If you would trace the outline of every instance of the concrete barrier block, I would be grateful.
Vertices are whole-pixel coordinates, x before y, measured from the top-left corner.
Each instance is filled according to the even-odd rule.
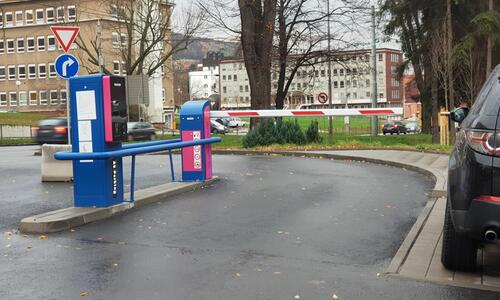
[[[61,145],[44,144],[42,147],[42,155],[41,178],[42,182],[67,182],[72,180],[73,176],[73,170],[72,161],[60,161],[55,159],[53,155],[57,152],[66,151],[71,151],[72,149],[71,145]]]

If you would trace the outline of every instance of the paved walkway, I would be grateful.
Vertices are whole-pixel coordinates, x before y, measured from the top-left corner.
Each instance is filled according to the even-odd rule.
[[[387,271],[387,275],[404,277],[450,285],[496,291],[500,291],[500,248],[496,245],[488,245],[479,253],[480,271],[474,273],[454,272],[445,269],[440,262],[443,226],[446,203],[447,173],[448,155],[430,154],[406,151],[378,150],[354,150],[352,151],[315,151],[310,153],[334,155],[338,158],[351,159],[359,159],[374,162],[388,162],[395,165],[406,165],[411,168],[418,168],[432,173],[436,180],[435,188],[426,207],[398,251]]]

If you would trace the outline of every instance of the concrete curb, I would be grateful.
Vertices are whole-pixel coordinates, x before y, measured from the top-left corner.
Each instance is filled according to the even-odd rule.
[[[398,276],[398,272],[408,256],[414,244],[422,230],[436,202],[436,199],[447,196],[447,191],[440,187],[446,188],[446,179],[441,178],[442,174],[433,169],[426,169],[404,163],[371,158],[362,158],[358,156],[341,155],[322,153],[292,152],[286,151],[265,151],[243,150],[214,150],[213,154],[240,155],[280,156],[291,157],[301,157],[356,161],[392,166],[411,170],[430,177],[436,182],[433,190],[429,196],[429,199],[422,211],[393,258],[388,268],[384,274],[388,276]]]
[[[135,192],[135,203],[124,203],[105,208],[79,208],[71,207],[57,210],[25,218],[21,220],[19,227],[20,232],[27,233],[52,233],[67,230],[93,222],[109,218],[115,215],[159,201],[185,192],[192,191],[212,185],[219,180],[218,176],[204,182],[174,182],[140,190]]]

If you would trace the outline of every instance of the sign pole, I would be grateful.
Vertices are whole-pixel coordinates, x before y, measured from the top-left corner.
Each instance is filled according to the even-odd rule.
[[[71,94],[69,90],[69,80],[66,80],[66,101],[67,119],[67,127],[68,133],[67,131],[68,139],[68,144],[71,145],[71,125],[70,104],[70,96]]]

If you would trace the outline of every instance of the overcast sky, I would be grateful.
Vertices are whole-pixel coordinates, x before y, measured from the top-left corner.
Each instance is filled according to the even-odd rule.
[[[371,36],[370,29],[370,18],[368,18],[361,27],[367,27],[359,32],[352,38],[359,41],[369,41]],[[197,0],[172,0],[176,5],[174,12],[174,20],[176,12],[180,12],[191,7]],[[378,47],[383,47],[400,48],[399,44],[394,42],[394,41],[386,43],[382,43],[382,35],[381,28],[379,25],[378,32],[379,38],[379,42]],[[228,40],[227,39],[231,40],[235,37],[229,37],[229,35],[223,33],[219,30],[206,34],[212,38]],[[332,6],[334,6],[335,2],[339,2],[339,0],[329,0]],[[372,4],[376,4],[377,0],[369,0]],[[322,2],[326,3],[327,0],[319,0],[320,4]],[[234,0],[236,4],[237,1],[238,0]],[[333,27],[332,29],[334,32],[335,30]],[[361,46],[364,48],[365,46]]]

